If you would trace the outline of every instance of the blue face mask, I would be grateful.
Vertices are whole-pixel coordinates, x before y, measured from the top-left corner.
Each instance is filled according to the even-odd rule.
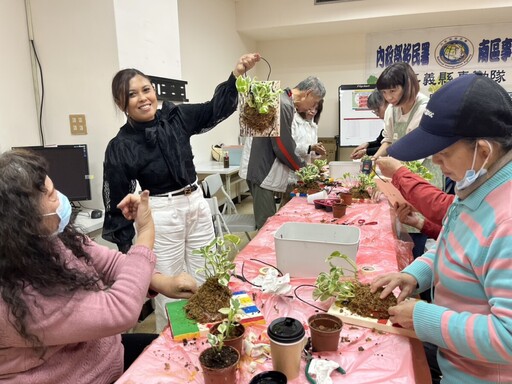
[[[71,205],[68,199],[65,195],[58,191],[57,192],[59,200],[59,205],[56,211],[57,212],[45,214],[43,216],[57,215],[60,219],[59,226],[55,234],[59,234],[63,232],[65,228],[69,223],[71,217],[72,209]]]
[[[486,139],[485,141],[489,146],[490,150],[489,154],[482,165],[482,166],[478,172],[475,172],[474,167],[476,159],[477,149],[478,147],[476,143],[475,146],[474,155],[472,164],[471,169],[467,170],[465,175],[462,180],[456,182],[456,187],[458,190],[462,190],[468,187],[474,183],[477,179],[487,173],[487,169],[484,168],[488,160],[492,153],[492,146]]]

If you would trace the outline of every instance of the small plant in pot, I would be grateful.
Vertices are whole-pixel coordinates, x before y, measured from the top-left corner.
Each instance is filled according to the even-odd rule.
[[[225,340],[225,333],[227,330],[227,326],[222,322],[218,329],[219,333],[215,335],[211,333],[208,334],[208,341],[211,346],[203,351],[198,358],[202,368],[205,384],[218,384],[222,383],[231,384],[237,382],[236,374],[238,363],[240,359],[240,354],[236,348],[224,344]]]
[[[226,316],[224,320],[218,323],[214,324],[210,330],[210,333],[214,335],[223,335],[224,344],[231,346],[238,350],[239,354],[242,355],[243,342],[243,338],[245,331],[245,327],[240,322],[241,316],[244,312],[240,309],[241,305],[239,299],[231,296],[229,308],[223,308],[219,309],[220,313]]]
[[[390,294],[384,299],[380,299],[381,288],[374,293],[370,293],[370,285],[360,283],[357,279],[357,265],[347,256],[335,250],[326,260],[329,264],[330,268],[328,272],[321,272],[317,277],[312,295],[315,300],[325,301],[332,298],[339,307],[345,307],[351,312],[364,317],[368,317],[380,319],[389,319],[388,308],[397,304],[395,296]],[[342,259],[346,261],[350,267],[350,269],[334,264],[333,260]],[[353,277],[345,276],[345,271],[353,272]]]
[[[341,182],[342,186],[348,189],[352,195],[353,198],[358,199],[370,199],[372,191],[375,189],[376,185],[371,175],[360,173],[357,175],[353,175],[349,173],[342,174]]]
[[[187,303],[184,307],[187,317],[200,323],[208,323],[221,321],[223,317],[219,310],[230,306],[230,300],[232,293],[227,286],[230,278],[235,269],[235,265],[230,257],[231,251],[236,248],[240,241],[238,236],[230,234],[223,235],[225,236],[215,238],[211,243],[193,252],[204,257],[204,267],[196,272],[206,275],[206,281],[201,285],[196,293],[189,298]]]
[[[294,172],[298,178],[297,187],[299,193],[304,193],[310,194],[315,193],[320,191],[320,188],[318,182],[320,179],[320,172],[318,167],[314,164],[309,164]]]
[[[327,177],[328,173],[327,160],[325,159],[315,159],[314,161],[313,159],[313,164],[318,168],[320,177],[323,180]]]

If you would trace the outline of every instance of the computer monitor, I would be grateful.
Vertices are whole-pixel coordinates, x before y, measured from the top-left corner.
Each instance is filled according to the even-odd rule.
[[[56,188],[61,192],[67,196],[70,201],[76,201],[91,200],[90,180],[88,158],[87,144],[75,144],[73,145],[39,146],[16,147],[16,148],[29,150],[43,157],[47,160],[49,166],[48,175],[52,180]]]

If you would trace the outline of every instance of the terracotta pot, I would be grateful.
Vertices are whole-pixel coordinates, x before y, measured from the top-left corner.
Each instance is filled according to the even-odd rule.
[[[319,188],[310,188],[308,189],[307,190],[307,195],[311,195],[319,192],[322,190]]]
[[[339,345],[340,335],[343,323],[341,319],[333,315],[320,313],[312,316],[307,320],[310,328],[312,348],[314,352],[331,351],[336,351]]]
[[[243,340],[245,332],[245,328],[241,323],[237,323],[233,331],[234,335],[229,338],[224,340],[224,345],[228,345],[234,347],[239,353],[241,357],[243,353]],[[215,324],[211,327],[209,332],[214,335],[218,333],[217,329],[220,322]]]
[[[346,212],[347,205],[343,203],[338,203],[333,205],[333,217],[336,218],[340,218],[344,216]]]
[[[249,384],[287,384],[287,378],[285,374],[279,371],[266,371],[258,374],[252,378]]]
[[[240,355],[236,349],[230,346],[224,345],[222,348],[223,360],[227,357],[230,363],[228,365],[219,367],[209,366],[211,362],[211,356],[216,353],[219,353],[212,347],[206,349],[199,355],[199,360],[203,373],[205,384],[230,384],[237,383],[237,373],[238,363],[240,359]]]
[[[348,205],[352,204],[353,200],[353,198],[352,193],[348,192],[340,192],[338,195],[344,204]]]

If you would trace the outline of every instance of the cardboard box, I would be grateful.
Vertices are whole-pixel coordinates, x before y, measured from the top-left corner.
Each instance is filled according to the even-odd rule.
[[[326,155],[321,158],[326,158],[328,163],[337,159],[337,151],[338,147],[337,145],[336,138],[320,137],[319,136],[318,141],[318,142],[322,142],[326,150]]]
[[[299,223],[289,222],[284,224],[275,232],[274,237],[277,266],[283,273],[289,273],[291,277],[317,277],[320,272],[329,272],[329,264],[325,261],[332,252],[338,251],[346,255],[355,263],[360,237],[360,231],[358,227],[353,226],[310,223]],[[342,259],[337,259],[332,262],[338,266],[342,266],[347,269],[346,276],[352,276],[349,272],[352,268],[348,262]]]
[[[360,161],[332,161],[328,163],[329,165],[329,175],[331,178],[338,179],[342,177],[344,173],[349,173],[354,176],[356,176],[360,173],[361,163]]]

